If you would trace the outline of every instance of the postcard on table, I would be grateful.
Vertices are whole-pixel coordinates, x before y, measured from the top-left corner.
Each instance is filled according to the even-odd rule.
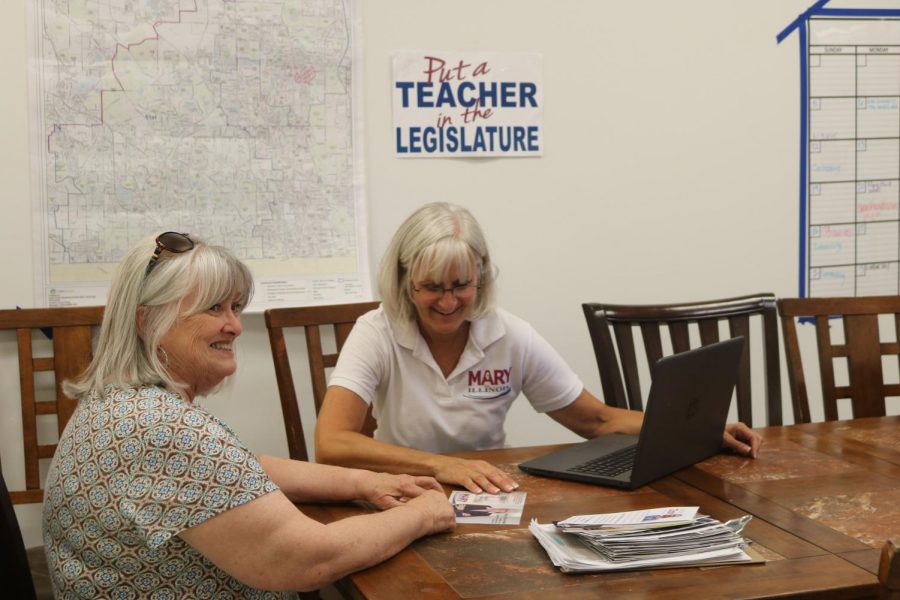
[[[454,509],[457,524],[498,524],[515,525],[520,523],[527,492],[515,492],[503,494],[476,494],[466,491],[452,491],[449,500]]]

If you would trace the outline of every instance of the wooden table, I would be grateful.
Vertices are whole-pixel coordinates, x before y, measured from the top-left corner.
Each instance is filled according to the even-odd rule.
[[[887,538],[900,536],[900,416],[760,429],[766,443],[757,461],[724,453],[631,492],[528,475],[517,469],[517,463],[553,449],[554,445],[456,454],[490,461],[511,474],[529,494],[520,526],[460,525],[453,532],[424,538],[387,562],[348,577],[338,585],[351,597],[378,599],[415,598],[489,598],[494,599],[630,597],[705,598],[802,597],[852,598],[877,596],[879,586],[876,575],[879,551]],[[767,560],[764,564],[571,575],[561,574],[526,528],[532,517],[544,523],[577,514],[613,512],[671,505],[699,505],[702,512],[723,521],[746,513],[755,516],[744,533]],[[306,506],[306,513],[325,522],[361,512],[353,506]]]

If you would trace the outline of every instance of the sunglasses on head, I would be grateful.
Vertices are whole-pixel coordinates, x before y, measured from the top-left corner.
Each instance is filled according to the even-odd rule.
[[[147,266],[145,273],[145,279],[157,265],[160,256],[163,251],[167,251],[173,253],[178,254],[186,252],[194,248],[194,243],[190,238],[188,234],[169,231],[161,234],[155,239],[156,248]]]

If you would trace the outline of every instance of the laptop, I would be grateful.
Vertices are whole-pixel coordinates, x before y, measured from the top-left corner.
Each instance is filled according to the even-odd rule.
[[[738,374],[738,367],[744,344],[742,336],[661,358],[651,369],[652,381],[640,436],[614,433],[583,442],[520,464],[518,468],[530,474],[629,489],[638,487],[710,457],[721,450],[723,432]]]

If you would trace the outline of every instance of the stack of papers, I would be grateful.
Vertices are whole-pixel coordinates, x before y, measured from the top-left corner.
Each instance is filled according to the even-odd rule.
[[[533,520],[528,528],[547,552],[553,564],[565,572],[607,571],[657,567],[741,563],[755,561],[746,551],[748,542],[740,535],[750,518],[746,516],[723,523],[710,517],[697,514],[698,507],[669,507],[640,511],[576,516],[554,524],[542,525]]]

